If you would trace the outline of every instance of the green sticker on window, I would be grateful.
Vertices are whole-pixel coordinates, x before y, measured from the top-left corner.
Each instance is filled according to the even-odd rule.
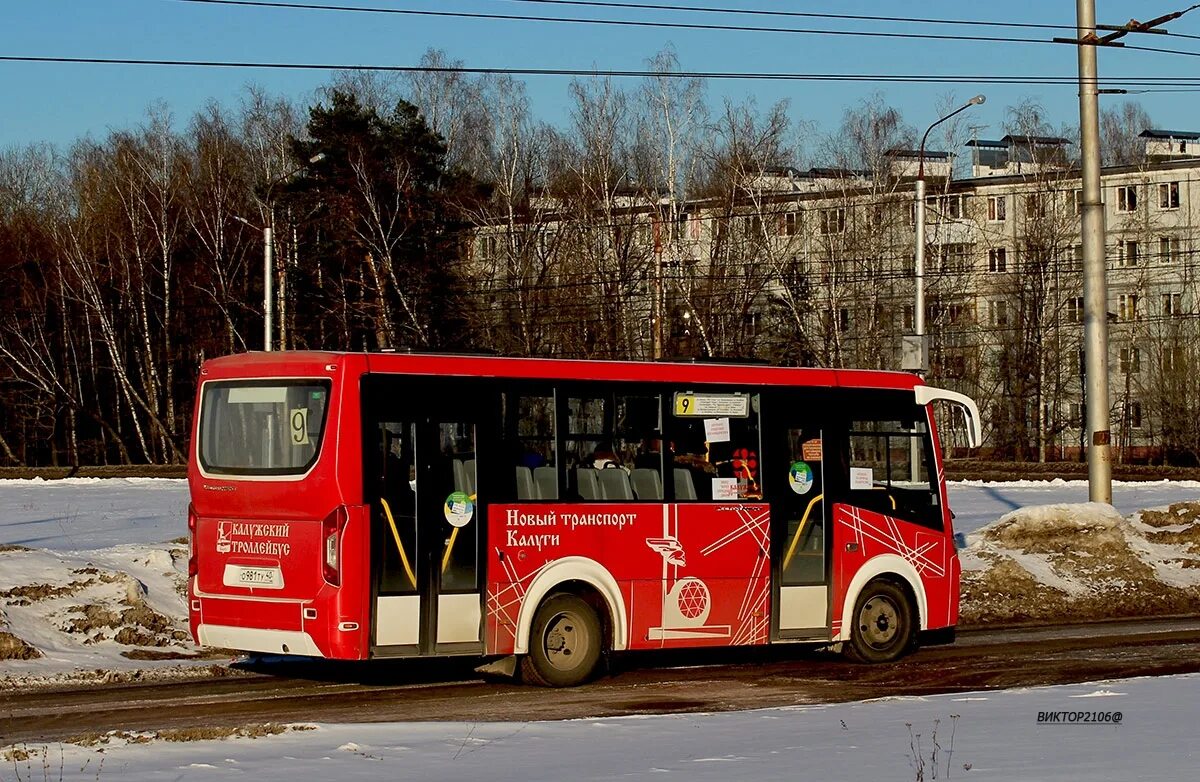
[[[458,528],[465,527],[472,519],[474,512],[474,503],[465,492],[457,491],[450,494],[445,503],[444,510],[445,518],[451,526]]]
[[[813,483],[813,472],[810,466],[804,461],[796,461],[791,464],[789,471],[789,484],[793,492],[802,495],[807,493],[811,490]]]

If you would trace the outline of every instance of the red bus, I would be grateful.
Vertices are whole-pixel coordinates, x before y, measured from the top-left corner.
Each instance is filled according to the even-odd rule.
[[[783,643],[841,644],[851,656],[864,661],[892,661],[921,642],[951,642],[957,620],[960,575],[932,402],[945,399],[966,411],[968,441],[979,443],[979,410],[966,396],[925,386],[914,374],[702,363],[640,363],[384,353],[280,352],[237,355],[208,361],[202,368],[189,464],[189,625],[198,644],[237,650],[355,660],[412,655],[517,656],[525,681],[562,687],[587,680],[607,651]]]

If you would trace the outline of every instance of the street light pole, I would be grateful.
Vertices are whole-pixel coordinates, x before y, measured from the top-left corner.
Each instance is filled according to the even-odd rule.
[[[264,260],[264,351],[272,351],[274,296],[274,263],[272,218],[263,228]]]
[[[915,345],[911,348],[917,351],[916,357],[906,356],[904,369],[912,369],[922,376],[929,370],[929,353],[925,330],[925,314],[924,273],[926,240],[924,158],[927,139],[934,128],[958,114],[973,106],[983,104],[986,99],[984,95],[980,94],[973,97],[959,108],[940,118],[927,128],[921,140],[918,155],[918,172],[915,187],[915,230],[916,234],[915,263],[915,302],[914,321]]]
[[[261,228],[264,247],[264,266],[263,270],[264,286],[263,310],[264,314],[263,351],[273,351],[274,315],[275,267],[273,239],[274,212],[271,202],[271,196],[275,187],[304,170],[309,165],[315,164],[325,159],[326,155],[322,152],[311,157],[305,166],[300,166],[272,180],[265,189],[264,199],[267,209],[267,224]],[[258,226],[241,216],[233,215],[234,219],[257,230]]]

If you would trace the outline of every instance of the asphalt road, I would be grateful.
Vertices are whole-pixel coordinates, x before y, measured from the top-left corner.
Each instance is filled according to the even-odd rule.
[[[93,732],[246,725],[273,722],[509,721],[548,720],[618,715],[719,711],[854,700],[893,695],[921,695],[1055,684],[1135,676],[1152,676],[1200,671],[1200,619],[1170,619],[962,632],[956,645],[925,648],[897,663],[877,666],[857,665],[831,654],[778,645],[767,649],[636,653],[614,656],[609,674],[586,686],[563,690],[549,690],[481,679],[472,669],[477,660],[408,660],[356,664],[288,661],[237,667],[229,676],[152,683],[13,691],[0,694],[0,744],[65,740]]]

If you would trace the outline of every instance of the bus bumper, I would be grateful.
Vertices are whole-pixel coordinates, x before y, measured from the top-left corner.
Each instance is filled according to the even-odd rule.
[[[197,639],[200,645],[211,647],[258,653],[299,655],[317,657],[325,657],[309,633],[301,631],[275,630],[207,624],[198,624],[196,630]]]

